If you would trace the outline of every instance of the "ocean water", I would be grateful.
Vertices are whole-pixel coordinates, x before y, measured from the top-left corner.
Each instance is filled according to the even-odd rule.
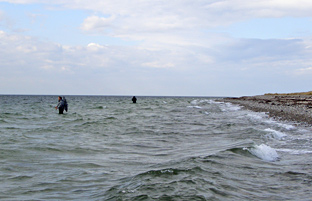
[[[265,114],[245,110],[238,106],[222,102],[219,98],[199,97],[138,97],[137,104],[133,104],[130,97],[80,96],[68,96],[69,111],[61,116],[54,108],[57,103],[57,96],[7,96],[1,95],[0,103],[0,200],[312,200],[312,128],[298,125],[293,122],[284,122],[272,119]]]

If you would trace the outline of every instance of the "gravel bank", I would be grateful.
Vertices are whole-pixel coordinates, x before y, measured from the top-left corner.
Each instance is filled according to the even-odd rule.
[[[311,126],[312,124],[312,96],[308,95],[300,95],[284,96],[264,95],[259,96],[255,96],[235,98],[224,98],[223,101],[241,105],[250,110],[258,112],[265,112],[269,114],[269,116],[283,120],[293,121]]]

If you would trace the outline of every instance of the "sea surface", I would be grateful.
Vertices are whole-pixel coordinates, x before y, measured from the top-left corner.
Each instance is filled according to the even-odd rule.
[[[0,200],[178,200],[312,200],[312,129],[292,122],[279,121],[269,118],[267,114],[245,110],[238,106],[222,102],[221,98],[197,97],[138,97],[136,105],[131,102],[132,97],[92,96],[66,96],[70,110],[62,116],[54,108],[57,104],[57,96],[33,96],[1,95],[0,100]]]

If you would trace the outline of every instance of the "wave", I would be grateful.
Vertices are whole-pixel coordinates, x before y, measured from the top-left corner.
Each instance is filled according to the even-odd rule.
[[[160,175],[160,177],[168,175],[178,175],[179,173],[191,171],[199,171],[200,169],[201,168],[197,167],[194,169],[195,168],[190,169],[186,169],[172,168],[168,168],[156,170],[150,170],[141,174],[137,175],[140,177],[149,176],[155,176],[159,177]]]
[[[92,109],[104,109],[108,107],[105,106],[97,106],[95,107],[90,108]]]
[[[279,157],[275,149],[271,148],[271,147],[264,144],[260,144],[262,145],[254,145],[253,147],[249,148],[244,148],[244,150],[248,150],[251,154],[265,161],[272,162],[276,161],[280,158]]]
[[[248,117],[254,120],[261,121],[262,121],[264,116],[268,116],[263,112],[256,112],[258,113],[254,112],[251,112],[247,114]]]
[[[2,119],[0,119],[0,123],[8,123],[6,120]]]
[[[192,108],[201,109],[203,107],[197,106],[187,106],[187,108]]]
[[[198,104],[198,100],[195,100],[191,101],[191,104],[196,105]]]
[[[273,118],[270,118],[269,115],[264,112],[255,112],[247,110],[246,109],[247,113],[246,116],[251,119],[256,121],[260,121],[260,122],[272,125],[279,127],[283,129],[290,130],[294,130],[297,128],[290,122],[286,122],[288,121],[282,122],[278,121]],[[233,112],[241,110],[243,107],[239,105],[231,104],[233,103],[223,102],[214,102],[219,104],[221,111],[226,112]]]
[[[208,172],[197,166],[182,168],[184,167],[174,168],[162,168],[154,170],[150,170],[136,175],[132,177],[128,177],[121,180],[119,185],[113,186],[109,190],[105,192],[106,199],[113,200],[139,200],[143,199],[160,200],[206,200],[209,198],[217,198],[213,195],[217,193],[212,190],[208,190],[214,188],[212,182],[207,182],[205,178],[201,178],[200,175]],[[227,194],[224,190],[219,190],[221,195]],[[205,184],[205,187],[196,187],[201,184]],[[191,178],[190,175],[195,175],[199,175],[197,177]],[[199,192],[204,190],[209,192],[201,193]]]
[[[235,105],[231,103],[225,103],[221,105],[219,106],[221,106],[221,110],[224,112],[231,111],[237,111],[242,109],[242,106],[238,105]]]
[[[288,149],[277,149],[277,151],[284,152],[286,152],[293,155],[297,155],[308,154],[312,154],[312,151],[310,150],[302,150]]]
[[[32,176],[24,175],[17,175],[19,176],[14,176],[11,178],[10,179],[10,180],[20,182],[25,180],[29,180],[33,178]]]
[[[16,126],[17,127],[11,126],[4,126],[3,129],[11,130],[20,129],[20,127]]]
[[[284,139],[287,135],[286,134],[279,131],[273,130],[275,129],[268,128],[264,130],[269,133],[270,133],[273,138],[276,139],[280,140]]]
[[[276,125],[287,130],[292,130],[296,128],[295,126],[289,123],[282,123],[275,120],[271,118],[267,120],[266,119],[265,123],[272,124]]]
[[[165,197],[169,200],[242,200],[247,199],[244,194],[244,191],[249,189],[250,183],[246,175],[254,174],[256,170],[250,163],[248,152],[242,148],[251,143],[245,141],[221,148],[219,151],[204,156],[196,156],[177,159],[147,167],[146,171],[138,172],[134,175],[119,180],[118,184],[111,187],[99,197],[106,199],[117,200],[137,200],[141,195],[145,199],[158,200]],[[249,192],[256,198],[255,193]],[[249,173],[244,176],[241,175],[247,172]],[[245,190],[241,189],[243,184]],[[261,149],[262,145],[257,148]],[[256,146],[249,149],[258,147]]]

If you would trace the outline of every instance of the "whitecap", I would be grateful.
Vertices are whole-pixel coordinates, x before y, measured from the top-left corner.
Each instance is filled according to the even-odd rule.
[[[287,135],[279,131],[273,130],[275,129],[268,128],[266,129],[265,130],[265,131],[270,133],[271,134],[273,138],[280,140],[287,136]]]
[[[190,102],[192,103],[190,104],[196,105],[198,102],[198,100],[194,100]]]
[[[265,115],[265,113],[260,113],[262,112],[257,113],[253,112],[252,113],[248,113],[247,116],[252,119],[258,120],[262,120],[263,119],[263,115]]]
[[[192,108],[201,109],[203,107],[197,106],[187,106],[188,108]]]
[[[278,122],[271,118],[269,120],[265,121],[266,123],[270,124],[274,124],[287,130],[292,130],[296,128],[294,125],[283,123]]]
[[[277,125],[279,125],[281,127],[286,128],[284,129],[290,130],[295,129],[295,126],[293,125],[281,123],[277,123]]]
[[[215,104],[220,105],[221,104],[225,104],[225,102],[221,101],[216,101],[212,99],[210,99],[206,101],[210,104]]]
[[[275,149],[271,148],[271,147],[264,144],[260,144],[262,145],[256,145],[251,148],[247,148],[248,151],[253,155],[265,161],[271,162],[276,161],[279,157]]]
[[[198,102],[203,103],[212,103],[212,100],[208,99],[204,99],[206,100],[201,100]]]
[[[225,103],[221,109],[223,112],[228,111],[237,111],[241,109],[243,107],[239,105],[235,105],[231,103]]]
[[[311,154],[312,152],[312,151],[306,150],[301,150],[287,149],[277,149],[277,151],[284,152],[286,152],[293,155],[309,154]]]
[[[164,169],[166,170],[161,170],[161,173],[174,173],[174,171],[170,169]]]

